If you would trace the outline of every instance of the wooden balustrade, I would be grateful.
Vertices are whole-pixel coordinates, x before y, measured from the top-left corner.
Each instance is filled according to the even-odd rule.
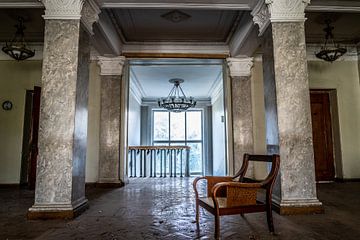
[[[128,160],[129,164],[128,168],[129,172],[129,177],[168,177],[166,176],[174,177],[178,175],[183,178],[183,173],[186,177],[190,177],[189,166],[189,160],[190,146],[129,146],[128,149],[129,156]]]

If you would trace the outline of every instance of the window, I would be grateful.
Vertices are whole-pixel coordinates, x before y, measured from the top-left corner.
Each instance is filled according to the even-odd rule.
[[[203,174],[203,145],[202,122],[202,117],[203,113],[202,110],[191,110],[186,112],[176,113],[157,110],[153,110],[153,135],[152,139],[153,145],[186,145],[191,147],[190,154],[189,165],[191,174]]]

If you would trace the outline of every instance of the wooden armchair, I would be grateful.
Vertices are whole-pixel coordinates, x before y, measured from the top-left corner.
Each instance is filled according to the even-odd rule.
[[[256,212],[266,212],[269,231],[273,234],[274,230],[272,215],[272,189],[279,169],[280,159],[279,155],[254,155],[244,154],[243,163],[241,169],[232,177],[221,177],[211,176],[199,177],[194,180],[193,185],[196,197],[196,221],[198,229],[199,227],[199,205],[215,216],[215,238],[219,238],[220,226],[220,216],[240,214]],[[267,177],[261,181],[256,181],[245,177],[246,172],[250,161],[271,162],[271,169]],[[207,180],[207,197],[199,197],[197,187],[197,183],[203,179]],[[264,189],[266,198],[264,202],[258,199],[259,192]]]

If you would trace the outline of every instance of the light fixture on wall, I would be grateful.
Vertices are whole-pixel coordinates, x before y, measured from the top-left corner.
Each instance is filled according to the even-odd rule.
[[[179,83],[183,83],[185,81],[183,79],[175,78],[168,81],[173,84],[175,84],[174,85],[169,94],[166,98],[162,98],[158,100],[158,106],[167,109],[168,111],[175,112],[181,112],[185,111],[189,108],[197,106],[196,105],[196,101],[191,97],[187,98],[182,89]]]
[[[1,50],[18,61],[33,57],[35,55],[35,51],[33,51],[27,48],[27,45],[24,38],[24,31],[25,27],[23,24],[23,19],[24,18],[20,17],[18,19],[18,23],[19,24],[15,25],[16,29],[17,29],[14,37],[11,42],[7,42],[5,46]]]
[[[348,51],[344,48],[340,47],[339,44],[335,44],[334,40],[334,36],[332,32],[334,28],[335,27],[330,26],[331,21],[326,19],[325,24],[326,22],[326,28],[324,28],[325,33],[325,39],[324,43],[319,52],[315,53],[316,57],[329,62],[332,62],[336,60],[347,52]]]

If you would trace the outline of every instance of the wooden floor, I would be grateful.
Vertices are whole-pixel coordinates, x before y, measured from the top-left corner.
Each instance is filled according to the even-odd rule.
[[[27,209],[33,204],[34,191],[10,189],[0,189],[0,239],[100,239],[110,240],[121,239],[133,240],[146,239],[213,239],[213,216],[203,211],[200,212],[201,230],[197,233],[194,215],[194,194],[191,185],[193,178],[167,178],[131,179],[130,183],[121,189],[99,189],[91,188],[87,189],[87,195],[91,208],[74,220],[68,221],[59,220],[43,221],[27,221],[25,217]],[[222,239],[292,239],[320,240],[337,239],[356,240],[360,239],[360,183],[331,183],[318,185],[318,191],[319,199],[325,204],[325,214],[301,216],[280,216],[274,212],[274,219],[276,235],[270,235],[267,229],[265,213],[247,214],[244,218],[237,216],[226,216],[221,218],[221,233]]]

